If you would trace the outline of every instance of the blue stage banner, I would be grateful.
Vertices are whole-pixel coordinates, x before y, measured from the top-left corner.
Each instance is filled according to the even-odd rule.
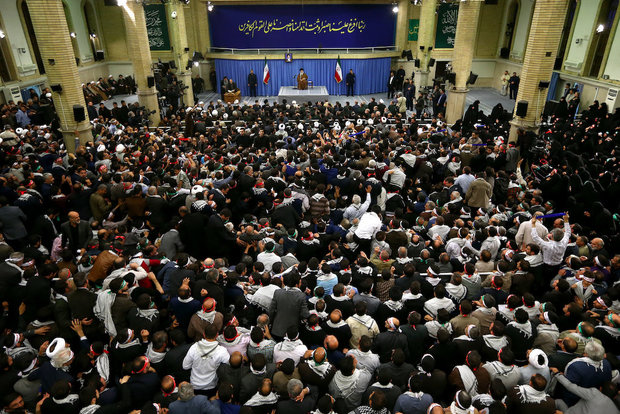
[[[247,6],[243,5],[227,6],[217,4],[209,15],[209,22],[212,47],[243,49],[272,48],[353,48],[393,46],[395,37],[396,15],[392,11],[392,5],[388,4],[375,5],[371,4],[311,5],[299,6],[277,5]]]
[[[252,60],[214,59],[218,86],[224,76],[233,79],[241,90],[242,96],[246,97],[250,94],[247,82],[247,77],[251,69],[258,75],[258,84],[257,93],[261,96],[277,96],[281,86],[296,86],[296,76],[300,68],[304,69],[314,86],[326,86],[329,94],[334,95],[341,95],[346,94],[346,87],[345,80],[337,84],[334,76],[336,63],[336,59],[294,59],[292,63],[286,63],[284,59],[268,60],[270,71],[270,79],[268,84],[261,83],[264,63],[264,59]],[[344,75],[352,68],[356,76],[356,83],[354,87],[354,94],[359,95],[382,93],[387,91],[387,84],[390,70],[391,58],[356,59],[341,58],[341,64]]]

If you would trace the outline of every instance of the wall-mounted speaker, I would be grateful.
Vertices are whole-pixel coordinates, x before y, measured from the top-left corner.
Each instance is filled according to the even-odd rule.
[[[541,89],[545,89],[549,87],[550,83],[550,81],[540,81],[538,87]]]
[[[155,86],[155,80],[154,76],[147,76],[147,84],[149,88],[151,88]]]
[[[85,111],[83,106],[79,105],[75,105],[73,106],[73,110],[74,120],[77,122],[81,122],[85,120]]]
[[[420,68],[421,64],[420,59],[415,59],[415,63],[414,63],[416,68]]]
[[[430,67],[434,66],[434,65],[436,61],[434,58],[431,58],[429,61],[429,65]]]
[[[468,77],[467,84],[472,85],[474,85],[478,77],[478,75],[470,72],[469,79]]]
[[[53,84],[49,86],[53,92],[61,93],[63,89],[61,84]]]
[[[525,117],[527,113],[528,106],[528,102],[522,100],[517,103],[516,111],[516,115],[519,117]]]
[[[95,60],[98,61],[103,60],[105,59],[105,55],[103,50],[97,50],[95,53]]]
[[[172,60],[168,62],[169,68],[172,69],[177,69],[176,64],[174,60]]]
[[[444,76],[446,77],[446,81],[454,85],[456,82],[456,73],[452,72],[450,73],[448,73]]]

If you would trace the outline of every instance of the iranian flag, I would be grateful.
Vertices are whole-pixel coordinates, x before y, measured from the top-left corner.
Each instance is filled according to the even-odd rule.
[[[343,78],[341,65],[339,56],[338,55],[335,72],[335,79],[337,83],[340,83],[341,82]]]
[[[266,57],[265,58],[264,68],[263,75],[263,82],[264,84],[268,84],[270,77],[270,73],[269,68]]]

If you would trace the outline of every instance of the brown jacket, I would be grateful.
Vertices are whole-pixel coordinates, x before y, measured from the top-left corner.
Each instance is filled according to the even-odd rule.
[[[481,366],[474,372],[477,382],[477,392],[480,394],[488,393],[490,387],[491,379],[489,374],[487,370]],[[448,377],[448,382],[452,385],[459,390],[464,390],[464,385],[459,370],[456,366],[452,371]]]
[[[477,178],[471,183],[465,196],[465,200],[468,205],[473,208],[488,208],[492,194],[492,186],[486,181],[482,178]]]
[[[188,337],[192,338],[196,342],[200,341],[203,337],[204,331],[209,323],[202,319],[195,313],[191,318],[188,327]],[[216,312],[213,323],[216,327],[218,332],[220,332],[223,326],[223,316],[221,312]]]
[[[103,250],[97,257],[91,269],[88,274],[88,281],[94,282],[103,281],[112,267],[114,262],[119,256],[108,250]]]

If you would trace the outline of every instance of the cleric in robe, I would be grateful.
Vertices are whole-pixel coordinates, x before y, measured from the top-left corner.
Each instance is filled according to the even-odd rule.
[[[300,90],[306,90],[308,86],[308,77],[303,68],[300,68],[299,73],[297,76],[298,88]]]

